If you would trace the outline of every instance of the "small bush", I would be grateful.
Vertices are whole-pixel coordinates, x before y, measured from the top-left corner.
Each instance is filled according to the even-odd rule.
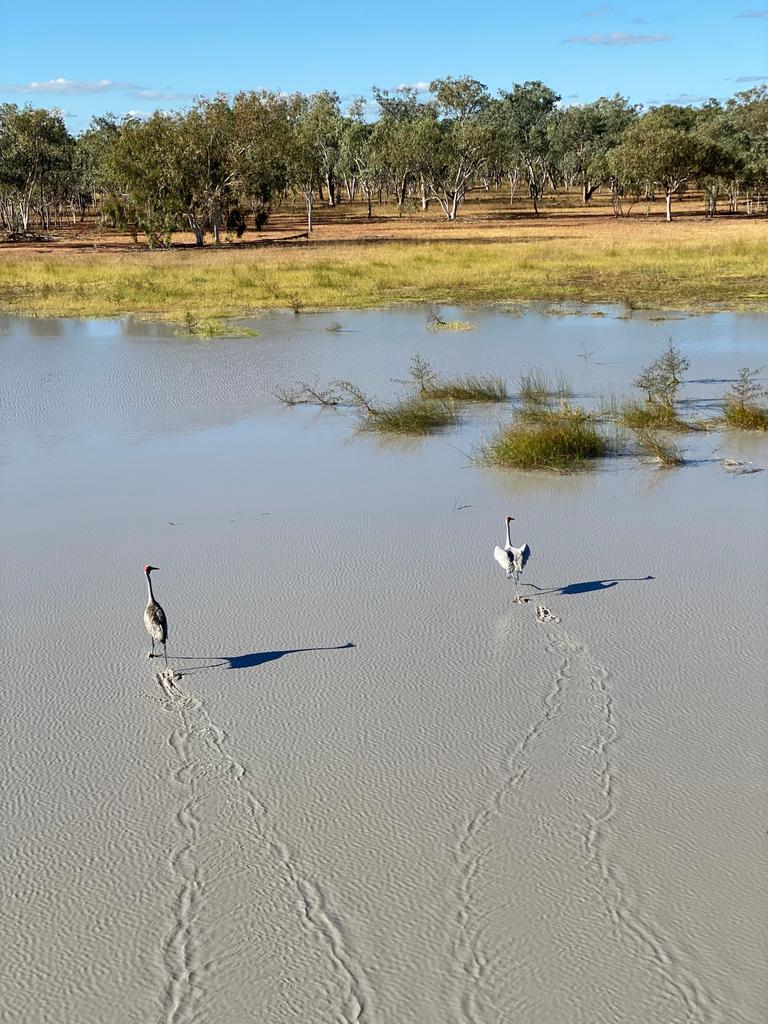
[[[331,333],[338,333],[343,332],[344,328],[343,324],[337,321],[334,321],[325,328],[326,332]]]

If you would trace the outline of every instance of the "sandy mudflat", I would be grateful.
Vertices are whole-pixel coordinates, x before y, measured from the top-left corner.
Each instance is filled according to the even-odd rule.
[[[759,1024],[766,1004],[765,703],[768,472],[735,475],[722,469],[721,456],[768,468],[767,439],[721,433],[686,437],[688,465],[666,472],[625,458],[578,477],[500,474],[470,466],[463,454],[504,412],[474,412],[460,431],[416,444],[356,436],[349,415],[280,407],[269,397],[276,383],[346,376],[384,396],[417,350],[444,368],[516,374],[526,362],[569,371],[579,398],[622,390],[671,334],[692,359],[686,396],[705,411],[739,366],[766,363],[766,318],[721,316],[665,322],[458,311],[479,328],[465,334],[428,334],[422,310],[263,319],[258,339],[203,342],[166,337],[167,328],[143,325],[4,320],[0,462],[4,582],[0,855],[0,1022],[122,1024],[327,1024]],[[559,622],[539,623],[532,603],[520,607],[491,556],[508,511],[533,552],[526,576]],[[155,682],[142,623],[145,561],[160,566],[155,589],[170,618],[170,663],[182,676],[173,700]],[[323,331],[334,318],[346,322],[343,335]]]

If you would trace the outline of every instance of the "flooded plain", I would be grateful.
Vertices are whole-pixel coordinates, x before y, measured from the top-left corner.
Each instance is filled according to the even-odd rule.
[[[630,380],[672,340],[691,361],[682,395],[688,414],[711,417],[739,367],[768,364],[768,316],[722,314],[694,317],[566,307],[441,309],[442,317],[474,323],[469,331],[428,331],[426,308],[267,316],[248,323],[258,337],[200,340],[151,322],[0,319],[0,480],[3,539],[3,785],[0,936],[4,952],[0,1021],[69,1022],[444,1024],[623,1022],[630,1024],[758,1024],[768,995],[763,969],[766,936],[764,683],[768,472],[732,472],[722,460],[768,471],[768,440],[761,434],[711,430],[683,436],[686,465],[668,470],[620,456],[578,475],[519,473],[480,468],[469,458],[477,443],[510,417],[506,405],[468,408],[461,427],[418,441],[357,432],[353,411],[284,406],[274,397],[278,387],[345,377],[382,400],[396,395],[416,351],[443,373],[499,373],[513,390],[523,369],[564,370],[581,404],[631,394]],[[524,577],[554,617],[541,623],[492,560],[508,512],[533,553]],[[142,621],[146,562],[170,622],[169,655],[176,686],[159,686]]]

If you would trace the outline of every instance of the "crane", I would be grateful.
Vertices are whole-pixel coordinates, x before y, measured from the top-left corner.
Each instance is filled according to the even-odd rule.
[[[520,603],[524,600],[521,596],[519,590],[519,578],[529,559],[531,552],[527,543],[517,547],[512,544],[510,532],[510,525],[514,518],[508,514],[505,518],[506,542],[503,547],[497,545],[494,549],[494,558],[506,572],[507,578],[514,577],[516,593],[515,601]]]
[[[157,571],[158,567],[147,565],[144,568],[148,589],[148,601],[144,613],[144,623],[152,642],[152,648],[148,655],[149,659],[155,657],[154,649],[156,642],[163,644],[165,663],[167,667],[167,651],[166,646],[168,635],[168,627],[166,615],[160,604],[155,600],[152,587],[151,576],[151,571]]]

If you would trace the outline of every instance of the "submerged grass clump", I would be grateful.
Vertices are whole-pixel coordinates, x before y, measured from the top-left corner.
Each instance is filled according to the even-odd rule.
[[[524,403],[544,405],[553,399],[568,400],[574,395],[568,376],[560,369],[555,380],[551,381],[547,374],[539,367],[535,366],[522,373],[519,380],[519,396]]]
[[[593,418],[581,408],[564,405],[560,409],[543,412],[535,421],[518,414],[512,423],[484,444],[478,454],[477,459],[481,464],[503,468],[565,470],[582,468],[590,462],[605,457],[610,451],[609,439],[596,429]]]
[[[752,369],[744,367],[739,370],[738,377],[725,397],[724,412],[724,421],[728,426],[740,429],[755,430],[768,430],[768,407],[759,404],[759,399],[765,398],[768,394],[759,381],[762,368]]]
[[[740,429],[751,430],[768,430],[768,407],[753,406],[741,406],[736,403],[727,402],[724,409],[724,420],[727,426]]]
[[[619,414],[620,422],[625,426],[634,430],[655,430],[684,431],[695,429],[692,425],[681,418],[672,404],[649,402],[641,403],[635,400],[628,400],[620,406]]]
[[[426,391],[430,397],[461,402],[506,402],[510,398],[505,382],[499,377],[466,374],[455,378],[442,381],[438,379],[433,386]]]
[[[437,313],[432,313],[427,319],[427,329],[432,330],[471,331],[476,329],[475,323],[457,320],[449,321],[442,319]]]
[[[186,336],[199,337],[211,339],[215,338],[234,337],[241,338],[258,336],[259,332],[251,328],[234,325],[218,319],[198,319],[188,311],[183,318],[183,329],[177,333]]]
[[[447,427],[458,425],[462,419],[454,402],[429,399],[418,396],[411,396],[390,404],[362,411],[362,426],[366,429],[384,432],[415,435],[428,434]]]
[[[672,467],[684,464],[683,451],[676,445],[661,438],[653,429],[640,429],[635,434],[635,442],[642,461],[649,461],[656,462],[665,467]]]

